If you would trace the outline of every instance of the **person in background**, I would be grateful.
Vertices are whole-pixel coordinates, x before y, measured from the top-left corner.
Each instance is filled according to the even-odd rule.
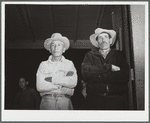
[[[45,40],[44,45],[45,49],[49,51],[51,54],[48,59],[49,60],[43,61],[41,62],[37,71],[36,78],[36,86],[38,91],[39,91],[42,98],[40,106],[41,111],[42,110],[73,110],[73,106],[71,101],[71,97],[74,93],[74,89],[77,84],[77,73],[75,68],[73,62],[65,58],[62,54],[69,48],[70,44],[70,43],[67,37],[62,36],[60,33],[55,33],[50,36],[52,37]]]
[[[32,88],[27,86],[29,83],[30,82],[26,81],[24,77],[21,77],[19,80],[19,85],[20,89],[17,93],[14,100],[13,104],[13,108],[15,109],[26,110],[35,110],[39,109],[40,100],[40,96],[36,90]]]
[[[86,54],[81,66],[83,78],[83,80],[86,84],[86,94],[87,92],[86,99],[86,109],[93,110],[120,110],[127,109],[126,102],[127,100],[123,98],[126,93],[127,93],[128,89],[127,84],[129,80],[129,67],[127,62],[121,51],[118,51],[110,48],[115,43],[116,37],[116,32],[113,30],[104,29],[100,28],[95,29],[95,33],[90,36],[90,40],[95,49],[90,51]],[[85,91],[84,94],[85,96]]]

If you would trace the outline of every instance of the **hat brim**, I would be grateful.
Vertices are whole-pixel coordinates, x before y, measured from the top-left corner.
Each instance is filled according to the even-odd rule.
[[[110,37],[110,42],[113,42],[110,44],[111,46],[115,43],[116,37],[116,32],[112,30],[107,30],[103,29],[100,33],[93,34],[90,36],[90,40],[93,46],[98,47],[99,47],[98,44],[97,39],[96,41],[96,37],[102,33],[106,32],[106,33],[110,34],[111,38]]]
[[[50,45],[52,42],[53,41],[60,41],[64,43],[65,45],[65,50],[67,50],[69,48],[70,44],[69,40],[65,37],[57,37],[53,38],[49,38],[45,40],[44,45],[45,49],[50,50]]]

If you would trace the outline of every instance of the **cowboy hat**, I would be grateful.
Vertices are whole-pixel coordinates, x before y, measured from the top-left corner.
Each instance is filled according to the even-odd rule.
[[[70,44],[69,39],[68,38],[63,36],[59,33],[56,33],[52,34],[51,38],[47,38],[44,43],[44,45],[45,49],[50,50],[50,45],[52,41],[62,41],[65,45],[65,50],[67,50],[69,48]]]
[[[93,46],[94,45],[96,47],[98,47],[98,43],[96,39],[96,37],[102,33],[106,33],[110,34],[111,38],[110,36],[111,47],[115,42],[116,38],[116,32],[114,30],[110,30],[99,28],[98,27],[95,31],[95,33],[90,36],[90,40]]]

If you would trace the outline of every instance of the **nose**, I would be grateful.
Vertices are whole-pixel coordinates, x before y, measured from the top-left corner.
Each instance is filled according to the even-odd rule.
[[[102,40],[101,38],[102,42],[105,42],[105,40],[102,36]]]

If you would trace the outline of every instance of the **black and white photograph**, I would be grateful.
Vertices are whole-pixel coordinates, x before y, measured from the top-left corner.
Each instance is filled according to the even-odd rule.
[[[118,1],[113,2],[105,1],[72,1],[31,1],[19,1],[3,2],[1,4],[1,121],[49,121],[97,121],[101,122],[112,121],[149,121],[149,76],[148,72],[149,66],[149,29],[149,16],[148,1]]]

